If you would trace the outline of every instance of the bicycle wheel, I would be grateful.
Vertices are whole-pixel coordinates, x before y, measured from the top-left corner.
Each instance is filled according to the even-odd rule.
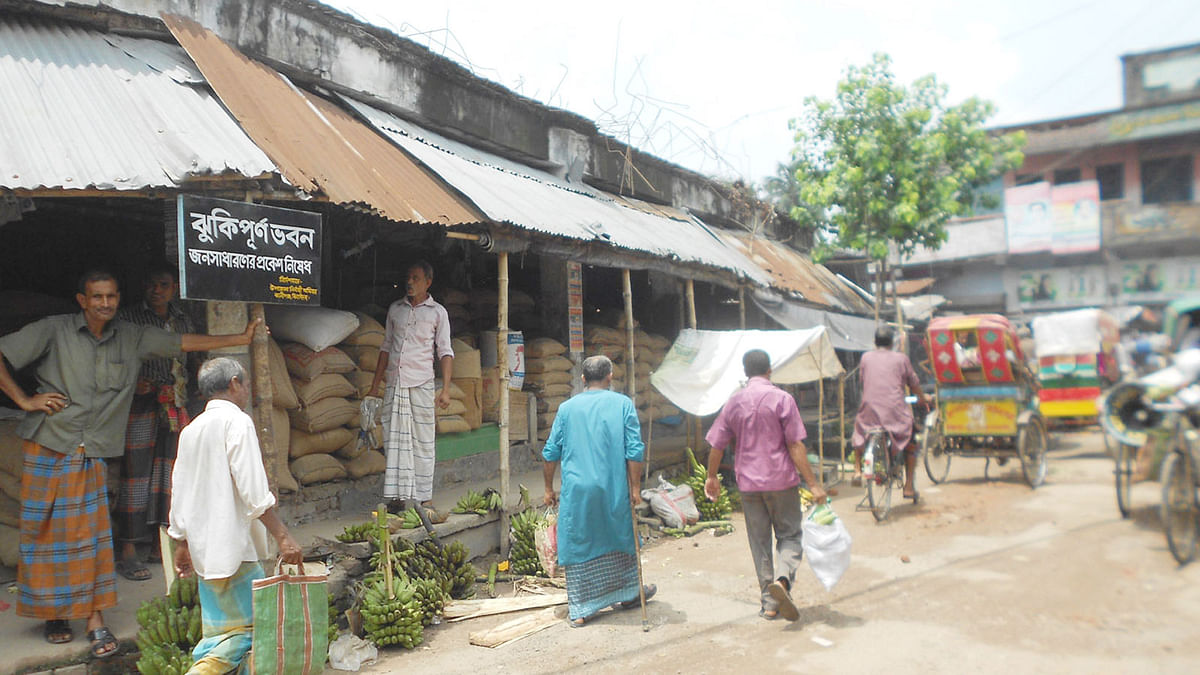
[[[944,482],[947,478],[951,462],[951,456],[947,450],[940,422],[936,421],[931,423],[927,421],[921,440],[921,449],[925,470],[931,482],[937,484]]]
[[[890,512],[892,486],[890,444],[882,432],[875,432],[870,435],[865,452],[874,456],[874,475],[872,479],[867,481],[867,488],[868,498],[872,513],[877,521],[881,521],[887,518]]]
[[[1182,565],[1191,561],[1195,557],[1197,539],[1200,534],[1200,504],[1197,500],[1197,491],[1195,481],[1195,470],[1189,455],[1176,449],[1167,455],[1162,468],[1162,519],[1169,549],[1176,561]]]
[[[1023,475],[1030,487],[1035,489],[1043,483],[1046,475],[1046,433],[1041,423],[1036,420],[1027,424],[1022,425],[1018,431],[1017,448]]]
[[[1115,462],[1114,475],[1118,509],[1123,518],[1129,518],[1131,510],[1131,476],[1133,472],[1133,465],[1135,452],[1133,447],[1124,443],[1116,442]]]

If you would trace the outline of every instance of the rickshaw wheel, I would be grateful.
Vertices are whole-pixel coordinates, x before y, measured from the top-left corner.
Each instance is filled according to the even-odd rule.
[[[868,452],[874,457],[875,467],[875,474],[873,478],[867,481],[867,494],[872,514],[878,522],[886,519],[890,513],[891,496],[893,484],[892,469],[892,461],[889,443],[882,432],[876,431],[869,436],[867,446],[864,450],[864,458]]]
[[[1129,518],[1132,506],[1131,497],[1131,478],[1133,471],[1135,448],[1125,443],[1117,442],[1114,474],[1118,509],[1123,518]]]
[[[927,424],[921,438],[921,449],[925,470],[931,482],[937,484],[944,482],[947,478],[951,462],[951,456],[947,450],[940,423]]]
[[[1046,471],[1046,432],[1040,422],[1032,421],[1021,426],[1018,431],[1017,442],[1017,449],[1024,478],[1031,488],[1037,488],[1044,482]]]
[[[1195,556],[1197,539],[1200,534],[1200,504],[1198,500],[1194,469],[1189,453],[1173,451],[1166,456],[1162,470],[1163,481],[1161,514],[1169,548],[1176,561],[1181,565],[1190,562]]]

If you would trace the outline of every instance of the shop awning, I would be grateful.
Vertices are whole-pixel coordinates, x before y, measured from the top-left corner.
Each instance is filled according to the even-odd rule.
[[[254,144],[211,93],[185,52],[176,45],[98,32],[59,22],[51,23],[11,16],[0,19],[0,88],[5,102],[0,107],[0,187],[16,190],[130,190],[177,187],[190,177],[226,175],[254,178],[274,175],[277,169],[268,157]]]
[[[795,330],[823,326],[827,329],[829,338],[836,349],[851,351],[868,351],[874,348],[875,323],[873,319],[827,311],[819,308],[808,306],[777,293],[758,289],[752,295],[754,303],[774,320],[786,328]]]
[[[282,74],[247,57],[195,21],[177,16],[163,15],[164,23],[195,62],[205,79],[248,134],[278,166],[285,178],[306,192],[327,197],[334,203],[367,209],[393,221],[457,225],[482,222],[485,217],[398,148],[334,104],[300,90]]]
[[[612,264],[614,248],[646,255],[621,259],[621,264],[635,268],[653,268],[655,261],[676,264],[671,271],[679,276],[689,276],[677,263],[700,265],[727,271],[734,278],[745,279],[761,287],[770,284],[770,278],[736,249],[731,248],[716,231],[691,214],[605,193],[581,183],[570,183],[551,174],[460,143],[356,100],[342,98],[381,132],[462,193],[492,221],[574,242],[574,259],[597,264]]]

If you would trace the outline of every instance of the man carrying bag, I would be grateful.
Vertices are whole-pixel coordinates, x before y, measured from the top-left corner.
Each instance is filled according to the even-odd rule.
[[[243,410],[249,404],[251,392],[243,366],[232,358],[212,358],[200,368],[198,379],[201,394],[210,399],[203,413],[181,431],[177,457],[172,476],[172,497],[168,533],[176,543],[174,566],[180,577],[197,573],[204,636],[193,651],[194,664],[188,673],[219,674],[238,671],[251,648],[258,602],[256,587],[265,574],[258,561],[267,555],[265,534],[269,531],[276,540],[283,563],[301,564],[302,551],[276,514],[274,495],[270,492],[253,421]],[[277,625],[285,623],[273,605],[271,612]],[[324,646],[320,658],[313,672],[321,672],[324,664]],[[321,646],[328,640],[326,630],[319,631]],[[321,611],[326,611],[322,592]]]

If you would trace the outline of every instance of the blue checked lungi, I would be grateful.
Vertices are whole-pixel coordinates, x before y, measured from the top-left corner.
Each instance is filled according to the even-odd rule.
[[[637,563],[635,556],[621,551],[613,551],[583,563],[579,563],[565,567],[569,615],[570,619],[589,618],[601,610],[616,603],[639,599]]]
[[[259,562],[243,562],[232,577],[211,580],[199,579],[198,587],[202,616],[203,638],[191,652],[195,663],[189,673],[226,673],[236,671],[252,647],[253,629],[253,581],[266,577]]]

